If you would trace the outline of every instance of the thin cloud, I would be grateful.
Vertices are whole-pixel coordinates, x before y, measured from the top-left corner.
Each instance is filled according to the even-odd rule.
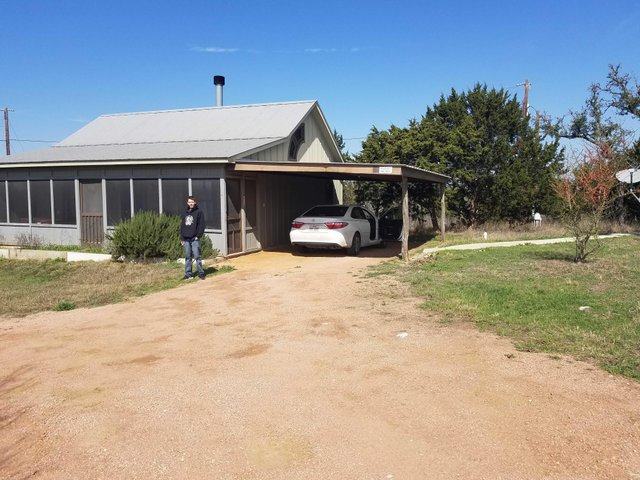
[[[191,51],[207,53],[237,53],[237,52],[253,54],[258,54],[265,53],[264,51],[255,49],[245,49],[221,47],[209,47],[195,46],[190,48]],[[342,49],[336,48],[323,48],[320,47],[316,48],[307,48],[302,51],[306,53],[317,54],[328,54],[345,52],[352,53],[357,53],[362,51],[365,49],[358,47],[354,47]],[[296,50],[275,50],[270,53],[283,54],[295,54]]]
[[[306,48],[303,52],[310,53],[333,53],[342,52],[357,53],[363,51],[363,48],[357,47],[352,47],[347,49],[329,48]]]
[[[308,48],[304,50],[304,51],[308,53],[332,53],[337,52],[337,48]]]
[[[201,47],[197,46],[190,49],[193,51],[209,53],[232,53],[240,51],[240,49],[236,48],[213,47]]]

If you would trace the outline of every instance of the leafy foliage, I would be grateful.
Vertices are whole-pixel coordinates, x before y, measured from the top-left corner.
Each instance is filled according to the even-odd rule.
[[[177,216],[159,215],[152,212],[140,211],[132,219],[124,221],[117,225],[113,233],[106,236],[110,242],[110,252],[114,258],[124,257],[131,259],[139,259],[143,260],[155,258],[167,258],[171,260],[175,260],[183,255],[183,248],[180,243],[179,231],[181,219]],[[207,258],[218,254],[213,248],[211,241],[205,234],[201,241],[202,257]]]
[[[337,146],[340,152],[342,157],[345,162],[350,162],[351,158],[350,154],[346,149],[346,145],[343,137],[338,131],[334,129],[332,133]]]
[[[581,110],[569,112],[568,117],[562,117],[554,121],[547,117],[543,118],[543,128],[548,134],[563,138],[585,140],[592,149],[608,148],[620,160],[618,168],[640,167],[640,137],[633,141],[634,132],[623,127],[622,117],[630,116],[640,121],[640,87],[637,80],[629,75],[622,73],[620,65],[610,65],[606,83],[593,83],[589,89],[589,95]],[[621,223],[637,220],[640,216],[640,205],[629,195],[617,197],[607,214],[610,218],[615,218]]]
[[[637,80],[633,78],[628,74],[621,73],[621,65],[609,65],[609,71],[607,83],[603,86],[597,85],[598,89],[610,95],[611,99],[610,106],[614,107],[620,114],[624,115],[629,114],[640,119],[640,86]]]
[[[607,114],[612,102],[602,96],[602,91],[598,84],[593,84],[589,89],[589,95],[581,109],[577,111],[571,110],[568,115],[568,119],[564,116],[554,121],[545,116],[543,120],[543,130],[553,136],[569,139],[582,139],[592,145],[607,145],[619,151],[624,149],[626,145],[626,140],[631,133]]]
[[[615,178],[616,164],[612,148],[607,145],[589,149],[585,152],[583,161],[573,169],[572,175],[566,175],[556,183],[556,190],[562,201],[563,208],[561,217],[566,227],[575,238],[576,251],[575,262],[584,262],[588,255],[601,246],[597,237],[599,232],[600,224],[613,201],[613,191],[616,183]],[[593,236],[596,242],[588,243]]]
[[[453,179],[448,194],[448,205],[466,226],[472,226],[493,220],[506,220],[512,223],[528,221],[533,208],[550,214],[557,210],[557,200],[554,194],[553,183],[560,171],[564,156],[557,140],[545,141],[522,115],[522,108],[518,101],[503,90],[488,89],[486,85],[477,84],[472,90],[460,94],[453,89],[448,96],[442,95],[438,103],[428,109],[420,121],[412,120],[407,128],[399,128],[392,125],[388,131],[371,130],[356,161],[374,163],[402,163],[448,175]],[[367,201],[377,213],[399,200],[399,185],[363,182],[358,185],[356,192],[359,201]],[[420,218],[430,215],[435,226],[437,213],[439,193],[434,185],[411,185],[409,191],[413,216]]]

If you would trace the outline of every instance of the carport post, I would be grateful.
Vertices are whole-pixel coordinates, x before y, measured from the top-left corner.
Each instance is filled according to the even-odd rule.
[[[401,183],[402,189],[402,215],[403,219],[402,242],[402,249],[401,251],[403,261],[408,261],[408,245],[410,221],[409,216],[408,186],[407,177],[403,174]]]
[[[445,225],[446,213],[445,190],[445,185],[443,182],[441,185],[440,183],[441,203],[441,224],[440,229],[441,231],[442,241],[445,241]]]

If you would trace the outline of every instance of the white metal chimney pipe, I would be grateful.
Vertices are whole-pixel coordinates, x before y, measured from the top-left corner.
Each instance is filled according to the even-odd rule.
[[[225,77],[223,76],[215,75],[213,78],[213,82],[216,88],[216,106],[219,107],[223,106],[223,87],[225,84]]]

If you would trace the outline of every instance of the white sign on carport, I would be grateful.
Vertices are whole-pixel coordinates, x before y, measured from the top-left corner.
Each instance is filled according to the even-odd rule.
[[[339,180],[366,180],[396,182],[401,182],[402,194],[403,228],[402,237],[402,256],[403,260],[408,260],[409,215],[408,181],[439,184],[440,193],[441,215],[440,229],[443,240],[445,233],[445,184],[451,180],[448,176],[411,166],[399,164],[332,163],[299,163],[277,162],[262,162],[247,160],[236,161],[231,167],[231,171],[240,172],[284,173],[329,178]]]

